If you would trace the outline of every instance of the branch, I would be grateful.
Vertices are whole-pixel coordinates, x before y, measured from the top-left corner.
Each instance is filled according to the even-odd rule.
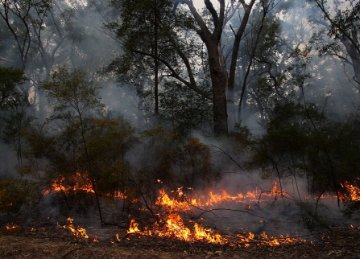
[[[243,4],[245,12],[244,16],[241,22],[241,24],[236,33],[232,50],[232,54],[230,67],[229,76],[229,82],[228,87],[230,91],[233,91],[234,87],[235,79],[235,75],[237,63],[239,49],[240,47],[240,43],[246,28],[251,12],[253,6],[255,2],[255,0],[251,0],[251,2],[247,6],[243,0],[239,2]]]
[[[219,17],[211,1],[209,0],[204,0],[206,8],[208,9],[212,16],[215,27],[217,27],[219,23]],[[221,2],[223,2],[222,0]]]
[[[194,85],[190,82],[189,82],[180,76],[172,66],[170,63],[163,59],[159,57],[157,57],[153,54],[144,52],[139,50],[133,50],[134,53],[137,53],[142,55],[149,56],[153,58],[155,58],[162,63],[169,69],[171,73],[170,76],[175,78],[184,84],[188,87],[193,90],[204,98],[211,100],[207,93],[200,89],[195,85]]]
[[[211,37],[211,33],[206,25],[205,21],[203,19],[199,14],[194,6],[192,1],[188,0],[187,2],[186,0],[186,4],[189,8],[195,20],[199,26],[200,28],[201,29],[197,31],[198,33],[204,41],[205,43],[209,42]]]
[[[332,19],[330,15],[326,9],[325,4],[323,0],[316,0],[315,2],[316,4],[322,12],[327,20],[329,21],[331,25],[339,30],[343,35],[343,37],[347,38],[351,43],[353,46],[357,51],[360,55],[360,48],[355,40],[337,23]]]

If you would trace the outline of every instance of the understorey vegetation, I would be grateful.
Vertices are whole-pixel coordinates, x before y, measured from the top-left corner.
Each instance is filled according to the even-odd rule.
[[[122,241],[134,233],[142,237],[171,238],[186,242],[201,242],[232,247],[267,246],[305,243],[304,239],[284,235],[279,238],[265,232],[285,225],[287,218],[296,221],[296,234],[302,228],[311,231],[329,229],[334,223],[347,225],[357,220],[360,212],[360,60],[359,1],[336,1],[316,0],[312,1],[252,0],[246,1],[98,0],[76,1],[47,0],[11,1],[0,0],[0,225],[11,232],[21,223],[49,222],[71,232],[77,238],[91,239],[85,230],[74,224],[74,216],[94,220],[102,225],[127,229]],[[234,219],[241,221],[235,230]]]

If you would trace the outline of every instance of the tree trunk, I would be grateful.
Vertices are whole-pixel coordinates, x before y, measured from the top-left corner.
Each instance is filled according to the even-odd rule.
[[[228,77],[226,68],[223,56],[219,45],[212,45],[208,45],[209,60],[209,64],[212,84],[213,102],[214,131],[215,135],[228,135],[227,112],[226,90],[228,83]]]
[[[154,21],[155,19],[154,28],[154,57],[155,55],[154,62],[155,63],[154,70],[154,78],[155,76],[154,82],[154,86],[155,104],[154,111],[155,115],[158,116],[159,114],[159,68],[158,49],[158,36],[159,24],[157,6],[157,0],[155,0],[154,5]]]
[[[360,54],[357,48],[346,38],[345,37],[342,41],[346,49],[346,50],[350,57],[352,62],[352,64],[354,71],[354,79],[359,86],[360,86]]]

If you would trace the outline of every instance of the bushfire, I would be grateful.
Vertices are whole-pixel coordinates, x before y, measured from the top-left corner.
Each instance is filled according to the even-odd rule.
[[[222,190],[218,191],[210,190],[204,194],[199,195],[192,189],[179,188],[173,191],[168,191],[164,189],[159,189],[157,197],[155,201],[155,213],[157,220],[153,223],[147,226],[141,226],[135,218],[130,219],[129,226],[124,237],[128,239],[134,236],[141,237],[148,237],[169,238],[187,242],[201,242],[220,245],[228,245],[234,247],[247,247],[252,245],[261,246],[277,246],[307,242],[303,238],[287,236],[273,236],[265,232],[257,233],[247,232],[231,234],[223,234],[199,222],[189,219],[188,214],[195,209],[205,210],[214,208],[216,205],[228,203],[246,205],[247,208],[251,208],[252,204],[276,200],[279,196],[287,197],[288,193],[280,187],[278,182],[274,181],[270,190],[265,191],[257,188],[253,191],[241,192],[233,194],[226,190]],[[61,192],[67,193],[74,192],[84,192],[88,194],[93,194],[95,193],[90,180],[86,176],[80,173],[76,173],[68,179],[64,177],[59,177],[52,183],[51,188],[44,191],[44,195]],[[61,227],[68,230],[76,237],[83,239],[89,239],[89,236],[84,228],[79,226],[75,227],[73,218],[67,218],[67,224]],[[342,197],[351,201],[360,201],[360,188],[347,182],[342,185],[345,191]],[[105,195],[117,199],[125,200],[129,198],[125,193],[119,191]],[[113,241],[122,241],[121,234],[117,233]],[[142,210],[147,210],[144,205]]]
[[[75,227],[73,223],[74,221],[74,219],[72,218],[66,218],[67,224],[62,226],[61,227],[65,229],[68,229],[75,237],[80,238],[89,239],[89,237],[85,228],[83,228],[80,226]]]
[[[358,187],[354,185],[349,183],[350,182],[345,181],[342,185],[345,191],[344,192],[341,196],[343,200],[347,201],[356,202],[360,202],[360,187]]]
[[[277,246],[287,244],[303,243],[305,240],[301,238],[295,238],[288,236],[273,237],[264,232],[259,235],[256,235],[250,232],[245,234],[227,235],[222,235],[209,227],[205,227],[198,223],[191,220],[185,221],[181,214],[192,209],[192,206],[209,206],[218,203],[233,201],[242,202],[247,201],[251,201],[256,197],[254,193],[249,192],[245,194],[240,194],[232,196],[225,192],[221,193],[225,195],[209,193],[209,200],[201,199],[187,199],[182,189],[179,189],[174,192],[177,197],[171,198],[165,190],[161,189],[155,204],[160,207],[160,220],[150,227],[146,227],[141,230],[139,225],[133,218],[130,222],[129,228],[127,234],[134,234],[142,236],[154,236],[162,238],[174,238],[182,241],[191,242],[204,242],[213,244],[234,246],[235,247],[246,247],[254,245]]]

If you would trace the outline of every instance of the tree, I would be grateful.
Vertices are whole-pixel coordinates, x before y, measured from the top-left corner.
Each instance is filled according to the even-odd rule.
[[[0,16],[5,23],[7,27],[10,31],[15,40],[18,51],[20,57],[21,67],[24,70],[27,64],[28,59],[28,55],[34,40],[39,38],[47,15],[47,13],[50,8],[51,0],[31,0],[27,1],[15,0],[12,1],[8,0],[1,0],[0,2],[1,6],[0,11]]]
[[[329,27],[328,35],[335,41],[333,43],[327,44],[323,47],[322,52],[333,54],[338,57],[346,61],[352,65],[354,72],[354,80],[360,88],[360,36],[359,32],[360,28],[360,1],[356,0],[342,1],[331,4],[326,0],[315,0],[314,2],[323,15],[326,22]],[[341,44],[343,48],[339,48],[337,43]],[[344,50],[347,55],[342,54]],[[335,15],[332,14],[335,9]],[[349,61],[346,56],[350,57]]]
[[[4,123],[0,128],[2,134],[1,138],[7,143],[13,145],[17,155],[18,164],[22,165],[23,159],[23,139],[22,132],[29,124],[31,120],[26,111],[29,106],[27,93],[20,86],[25,83],[26,79],[22,70],[11,68],[0,67],[0,114],[1,124]]]
[[[13,109],[20,105],[24,100],[22,93],[17,87],[17,85],[23,83],[25,79],[23,71],[14,68],[10,68],[0,67],[0,94],[1,92],[0,101],[0,110],[6,110]]]
[[[205,10],[204,15],[200,14],[195,6],[193,1],[188,0],[186,1],[160,1],[165,4],[166,8],[160,12],[165,16],[159,20],[160,32],[158,40],[161,39],[163,46],[171,46],[168,53],[174,53],[165,58],[160,53],[157,57],[152,53],[142,51],[136,51],[136,47],[133,49],[135,53],[140,54],[144,57],[149,56],[159,61],[170,74],[173,78],[207,99],[208,95],[201,88],[197,81],[198,74],[194,72],[198,64],[194,59],[195,52],[183,51],[192,47],[190,44],[184,45],[184,37],[193,38],[192,44],[196,43],[200,46],[204,43],[206,50],[206,65],[210,75],[213,107],[213,113],[214,131],[216,135],[228,134],[228,129],[227,102],[226,91],[229,91],[229,100],[231,100],[234,87],[240,44],[247,27],[250,16],[255,5],[255,0],[251,0],[248,4],[244,1],[234,2],[219,1],[217,9],[211,0],[204,1],[205,5]],[[225,60],[226,53],[223,47],[222,36],[225,28],[228,24],[232,17],[237,12],[243,15],[241,22],[237,28],[230,27],[234,34],[230,48],[231,58],[229,66]],[[140,11],[143,6],[138,7],[134,1],[122,1],[118,0],[112,2],[119,4],[119,7],[125,8],[132,7],[133,12],[123,12],[126,18],[129,13],[130,20],[134,22],[143,19],[154,26],[154,22],[147,20],[145,15]],[[129,26],[124,26],[128,20],[125,18],[120,30],[123,33],[117,35],[122,38],[127,35],[128,39],[130,35],[141,35],[139,30],[134,29]],[[269,8],[273,1],[261,1],[258,6],[261,8]],[[176,15],[170,15],[169,11],[172,4],[174,4],[172,13]],[[144,43],[154,42],[148,40],[139,42]],[[163,29],[167,33],[161,33]],[[124,41],[128,44],[131,41]],[[188,54],[192,54],[191,59]]]
[[[87,125],[87,121],[86,117],[98,112],[102,109],[103,106],[100,102],[98,96],[98,89],[94,84],[86,79],[86,76],[83,72],[76,70],[70,73],[66,68],[62,67],[52,74],[52,79],[42,85],[47,93],[49,100],[53,102],[55,114],[52,118],[64,121],[67,126],[68,137],[75,141],[77,136],[79,137],[84,156],[84,163],[80,166],[79,170],[83,172],[87,172],[90,176],[95,174],[92,171],[96,169],[93,166],[89,150],[88,137],[86,133]],[[94,177],[90,177],[93,189],[95,193],[100,220],[103,222],[103,218],[100,205],[97,184]]]

